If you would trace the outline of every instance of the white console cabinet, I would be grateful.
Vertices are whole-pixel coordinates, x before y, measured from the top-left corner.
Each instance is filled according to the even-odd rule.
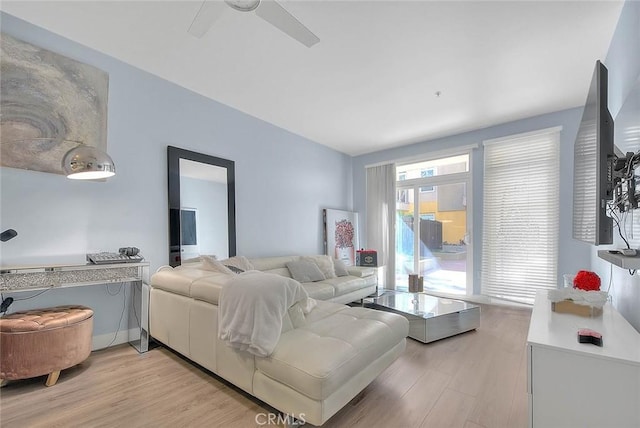
[[[605,305],[602,317],[587,318],[569,314],[552,312],[546,291],[538,291],[531,319],[527,342],[528,365],[529,423],[530,427],[635,427],[640,427],[640,334],[609,304]],[[603,347],[578,343],[577,333],[580,328],[589,328],[603,334]]]

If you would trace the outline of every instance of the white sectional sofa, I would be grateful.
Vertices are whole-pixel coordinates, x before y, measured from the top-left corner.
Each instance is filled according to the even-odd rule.
[[[395,314],[334,303],[360,299],[376,288],[366,270],[352,269],[357,276],[331,278],[322,284],[302,284],[317,301],[317,307],[305,314],[297,304],[290,307],[284,318],[279,340],[271,356],[261,357],[232,348],[218,338],[219,299],[224,286],[232,281],[234,276],[204,269],[201,264],[193,263],[176,268],[162,267],[151,278],[149,321],[150,333],[152,337],[282,412],[314,425],[322,425],[390,365],[405,350],[408,322],[404,317]],[[282,268],[295,257],[251,259],[254,268],[266,272],[289,276]]]

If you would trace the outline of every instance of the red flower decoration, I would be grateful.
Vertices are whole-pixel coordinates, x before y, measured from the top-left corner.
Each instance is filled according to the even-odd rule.
[[[353,241],[354,235],[354,228],[351,222],[346,219],[342,219],[342,220],[335,222],[335,235],[336,247],[342,248],[353,247],[354,245]]]
[[[587,291],[599,291],[601,283],[600,277],[596,273],[589,271],[581,270],[575,275],[573,282],[573,288],[582,290]]]

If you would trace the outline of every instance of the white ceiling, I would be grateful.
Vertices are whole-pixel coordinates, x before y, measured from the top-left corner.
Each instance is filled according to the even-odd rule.
[[[320,43],[308,49],[251,13],[240,13],[229,8],[201,40],[186,33],[202,1],[127,2],[123,1],[76,1],[64,2],[2,1],[2,10],[306,138],[348,154],[355,155],[472,130],[527,117],[583,105],[596,58],[604,60],[622,7],[622,1],[370,1],[280,1],[282,5],[321,38]]]

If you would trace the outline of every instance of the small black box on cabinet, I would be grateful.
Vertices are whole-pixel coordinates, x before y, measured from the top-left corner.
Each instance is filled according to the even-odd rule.
[[[356,253],[356,266],[373,267],[377,267],[377,251],[373,250],[358,250]]]

